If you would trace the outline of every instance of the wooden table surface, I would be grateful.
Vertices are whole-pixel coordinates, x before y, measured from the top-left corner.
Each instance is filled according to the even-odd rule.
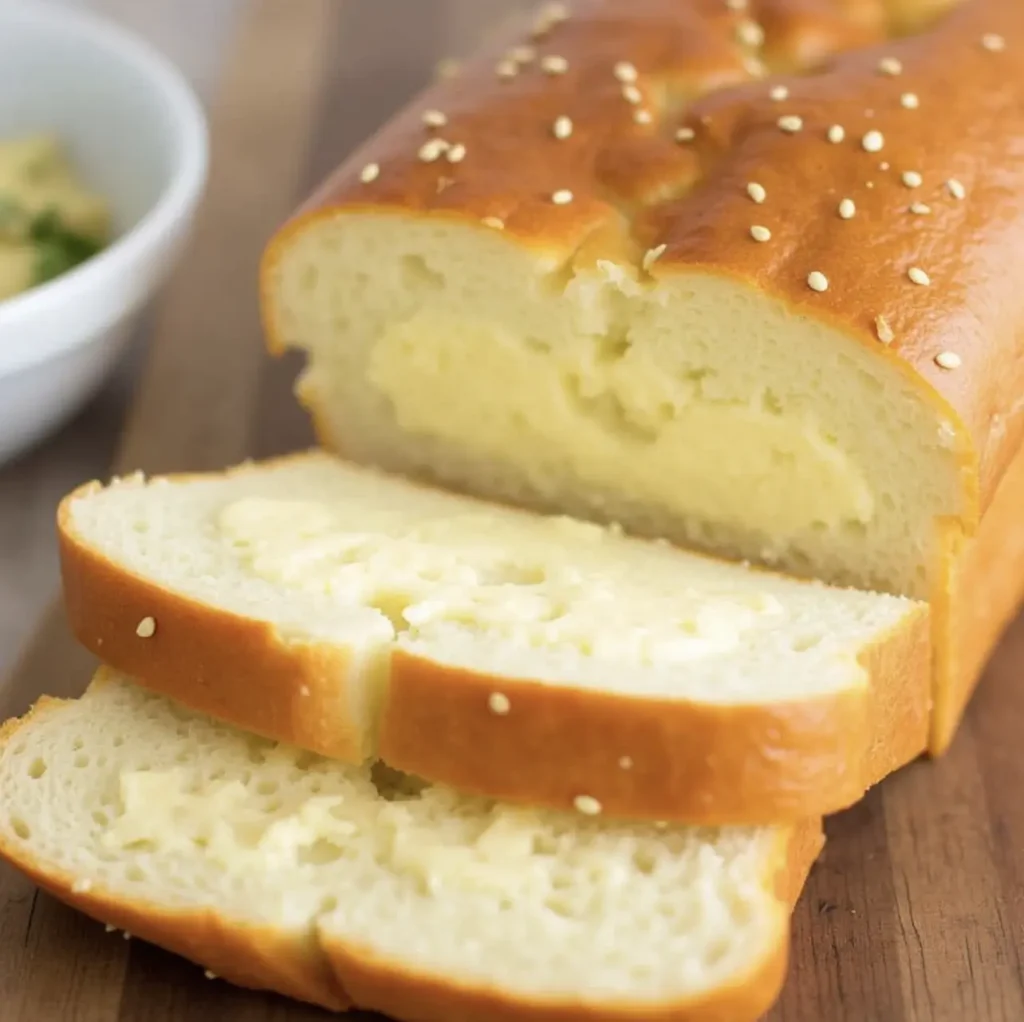
[[[129,368],[60,436],[0,473],[0,658],[55,581],[51,522],[56,499],[78,481],[115,470],[215,469],[248,456],[266,456],[310,443],[309,426],[289,396],[295,361],[270,361],[262,352],[255,299],[255,269],[264,240],[308,188],[428,79],[439,56],[468,52],[484,31],[526,0],[230,0],[237,14],[211,102],[213,157],[210,185],[192,247],[147,319],[138,373]],[[948,757],[908,767],[828,825],[829,843],[795,912],[790,978],[769,1022],[1023,1022],[1024,1010],[1024,624],[1022,620],[1007,634]],[[59,905],[9,870],[0,868],[0,1019],[7,1022],[282,1022],[329,1017],[323,1012],[205,980],[201,970],[145,944],[105,935],[103,927]],[[68,638],[59,610],[49,610],[0,694],[0,715],[22,712],[38,693],[76,694],[83,689],[92,663]]]

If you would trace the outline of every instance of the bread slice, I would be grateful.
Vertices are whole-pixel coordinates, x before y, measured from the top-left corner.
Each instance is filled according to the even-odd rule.
[[[273,990],[336,1010],[356,1005],[417,1022],[521,1020],[722,1020],[754,1022],[776,997],[786,968],[789,912],[822,841],[820,826],[712,829],[628,824],[512,807],[429,786],[393,771],[344,765],[264,740],[185,710],[104,670],[79,701],[42,700],[24,720],[9,722],[0,734],[0,855],[65,902],[103,921],[182,954],[236,985]]]
[[[615,530],[482,504],[312,453],[212,475],[115,481],[110,487],[88,486],[67,497],[58,513],[66,606],[75,635],[93,652],[150,688],[240,727],[352,763],[379,757],[393,767],[469,792],[564,810],[583,800],[617,816],[705,823],[756,823],[803,819],[851,804],[871,784],[924,750],[929,717],[928,608],[904,599],[826,588],[620,536]]]

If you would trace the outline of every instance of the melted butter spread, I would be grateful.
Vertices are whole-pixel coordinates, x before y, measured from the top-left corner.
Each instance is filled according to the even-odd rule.
[[[786,614],[780,601],[751,584],[749,590],[721,591],[722,576],[716,573],[717,589],[710,591],[707,583],[687,589],[685,571],[672,565],[694,563],[680,553],[623,539],[613,530],[567,519],[471,514],[393,519],[373,530],[373,508],[359,517],[368,527],[356,528],[350,506],[252,497],[233,502],[220,509],[216,525],[244,571],[281,587],[327,594],[342,602],[374,607],[389,618],[397,632],[437,636],[447,631],[469,632],[527,647],[555,649],[638,665],[666,666],[726,652],[736,646],[750,629],[776,624]]]

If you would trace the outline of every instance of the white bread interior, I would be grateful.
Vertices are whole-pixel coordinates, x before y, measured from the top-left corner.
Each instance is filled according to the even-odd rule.
[[[517,679],[564,689],[730,707],[785,704],[866,690],[869,680],[862,656],[924,612],[908,599],[801,581],[623,536],[615,529],[496,506],[418,485],[317,452],[214,474],[145,480],[137,475],[79,491],[64,504],[61,527],[67,535],[122,573],[121,592],[138,578],[204,608],[270,624],[285,643],[343,649],[350,704],[331,708],[335,720],[359,732],[362,757],[372,756],[380,714],[387,703],[390,657],[397,649],[479,677],[481,706],[486,705],[496,679]],[[238,648],[236,688],[259,650]],[[121,639],[141,648],[149,640],[131,635]],[[114,654],[113,642],[96,652]]]
[[[302,348],[310,358],[299,388],[324,442],[354,459],[441,482],[477,495],[624,525],[625,529],[850,585],[927,598],[937,558],[935,519],[971,517],[969,489],[961,479],[961,442],[939,401],[927,399],[909,369],[841,329],[794,312],[750,284],[689,268],[596,260],[549,242],[513,239],[486,225],[448,217],[361,210],[327,211],[285,233],[268,260],[264,284],[269,329],[276,345]]]
[[[509,807],[424,785],[404,775],[343,766],[194,715],[110,672],[101,672],[83,699],[68,702],[44,701],[25,721],[8,723],[0,743],[0,853],[65,899],[105,921],[137,918],[139,936],[190,951],[198,962],[251,985],[273,974],[246,960],[244,934],[273,935],[312,961],[327,955],[344,988],[352,960],[365,957],[389,975],[392,989],[424,979],[448,990],[449,1005],[482,990],[499,1004],[522,1005],[524,1018],[568,1008],[597,1010],[601,1018],[690,1018],[684,1009],[745,984],[764,982],[737,1021],[757,1017],[774,996],[782,972],[764,964],[785,958],[789,906],[777,890],[792,832],[784,828],[716,829],[630,825]],[[420,1021],[443,1019],[426,999],[410,1015]]]

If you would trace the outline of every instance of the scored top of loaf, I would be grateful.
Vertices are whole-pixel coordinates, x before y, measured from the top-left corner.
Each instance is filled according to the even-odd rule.
[[[804,314],[832,322],[897,362],[963,421],[974,441],[983,508],[1024,435],[1024,247],[1015,240],[1024,233],[1024,4],[992,0],[633,0],[577,0],[541,6],[518,31],[430,88],[329,177],[279,239],[302,223],[343,207],[470,219],[574,264],[605,258],[631,261],[655,278],[681,267],[739,277]]]

